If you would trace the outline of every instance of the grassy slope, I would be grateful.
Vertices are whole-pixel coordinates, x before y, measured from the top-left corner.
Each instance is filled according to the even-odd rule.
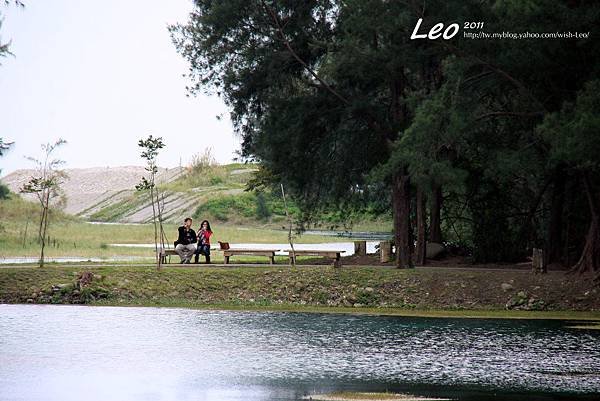
[[[256,165],[230,164],[222,166],[210,166],[194,170],[172,182],[161,186],[161,191],[180,192],[200,197],[205,203],[199,205],[194,226],[198,225],[199,219],[210,218],[214,233],[213,242],[222,241],[233,243],[287,243],[287,232],[283,229],[284,221],[282,204],[275,199],[267,199],[267,206],[271,212],[271,217],[264,219],[257,218],[257,203],[255,194],[242,191],[256,169]],[[113,258],[121,256],[134,256],[153,257],[153,250],[141,248],[117,248],[106,245],[113,243],[153,243],[154,231],[152,224],[136,225],[90,225],[77,218],[54,211],[48,231],[50,240],[45,252],[48,257],[72,256],[96,258]],[[34,203],[23,201],[13,193],[10,200],[0,200],[0,257],[36,257],[40,253],[37,238],[38,206]],[[139,208],[146,195],[136,193],[122,201],[107,205],[92,216],[101,221],[112,221]],[[299,243],[333,242],[343,240],[338,238],[305,235],[294,239]],[[175,239],[177,224],[165,224],[165,231],[170,244]],[[363,223],[357,229],[383,229],[381,223]],[[216,254],[215,261],[222,261],[222,255]]]
[[[152,224],[136,225],[92,225],[74,217],[54,212],[48,231],[50,243],[46,248],[47,257],[72,256],[103,258],[112,258],[122,256],[138,256],[153,257],[153,250],[146,248],[119,248],[107,246],[112,243],[153,243],[154,229]],[[39,246],[37,242],[37,224],[39,211],[36,204],[24,201],[13,194],[9,200],[0,200],[0,257],[35,257],[39,255]],[[262,243],[287,243],[287,231],[266,226],[241,227],[234,224],[222,225],[213,221],[213,244],[222,241],[237,243],[257,242]],[[305,235],[297,238],[295,242],[302,243],[329,242],[342,240],[337,238]],[[168,224],[164,228],[170,243],[175,239],[178,225]],[[222,260],[222,254],[216,254],[213,260],[218,261]],[[195,221],[194,228],[200,222]]]
[[[561,273],[551,273],[545,276],[533,275],[527,272],[447,270],[426,269],[404,270],[384,268],[352,267],[337,269],[326,266],[306,266],[296,269],[283,265],[259,267],[207,268],[172,266],[158,272],[150,266],[99,266],[90,270],[95,276],[91,284],[82,291],[76,290],[76,278],[85,267],[56,265],[48,268],[0,268],[0,303],[86,303],[96,305],[131,305],[295,311],[344,312],[414,315],[492,317],[531,317],[576,319],[591,318],[600,319],[600,306],[597,289],[579,278],[566,277]],[[535,304],[545,312],[517,311],[504,311],[506,302],[522,290],[528,296],[544,303]],[[507,292],[501,289],[501,283],[511,281],[515,289]]]

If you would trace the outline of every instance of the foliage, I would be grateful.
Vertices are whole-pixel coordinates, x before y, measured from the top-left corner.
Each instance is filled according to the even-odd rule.
[[[1,183],[0,184],[0,200],[8,199],[10,195],[10,190],[5,184]]]
[[[600,72],[598,41],[592,39],[536,40],[473,40],[457,38],[450,41],[408,40],[419,16],[429,25],[436,21],[452,21],[463,14],[484,22],[498,32],[567,32],[594,32],[600,13],[600,5],[592,2],[555,2],[547,0],[488,2],[429,2],[424,10],[409,3],[355,0],[349,1],[247,1],[217,2],[199,0],[187,24],[171,27],[175,45],[190,64],[191,92],[212,91],[222,95],[231,110],[235,128],[242,136],[244,157],[261,161],[263,168],[252,186],[275,189],[282,183],[301,207],[303,221],[330,215],[351,216],[353,209],[379,208],[393,211],[397,241],[412,236],[404,223],[412,217],[410,188],[397,185],[410,182],[428,195],[443,188],[443,229],[471,249],[477,261],[511,261],[523,258],[533,246],[569,248],[548,239],[561,227],[560,216],[568,216],[560,167],[561,162],[595,174],[595,132],[597,105],[590,94],[575,102],[578,92]],[[569,178],[575,204],[582,184]]]
[[[256,217],[260,220],[267,220],[272,214],[272,213],[267,204],[264,193],[262,192],[257,192],[256,195]]]
[[[283,200],[269,192],[246,192],[241,194],[220,196],[210,199],[198,207],[192,216],[196,219],[213,219],[224,222],[230,221],[239,222],[247,221],[258,218],[260,220],[265,221],[269,220],[276,221],[283,219],[285,215]],[[299,211],[296,206],[287,204],[291,214],[297,216]]]
[[[147,161],[146,171],[150,172],[150,179],[143,176],[140,183],[135,186],[138,191],[153,189],[155,186],[154,177],[158,171],[157,162],[157,157],[160,149],[161,149],[165,146],[161,137],[155,138],[151,135],[146,139],[139,139],[138,146],[142,148],[141,157]]]
[[[600,153],[600,113],[600,80],[596,79],[588,82],[579,92],[575,102],[566,102],[560,111],[547,115],[543,123],[538,128],[540,133],[551,145],[553,162],[558,163],[564,162],[578,169],[593,172],[600,172],[600,161],[598,157]]]
[[[5,57],[8,55],[12,55],[9,50],[10,45],[10,41],[9,43],[3,43],[0,39],[0,59],[1,57]],[[24,7],[24,3],[22,1],[18,0],[11,1],[9,0],[4,0],[4,4],[8,6],[10,3],[14,3],[15,6],[20,7]],[[1,30],[2,22],[2,14],[0,11],[0,28]],[[1,137],[0,139],[0,157],[2,154],[1,152],[2,148]],[[2,65],[1,62],[0,65]]]
[[[7,199],[10,193],[10,191],[8,187],[2,183],[0,181],[0,200],[5,199]],[[12,142],[7,143],[2,140],[4,139],[0,137],[0,157],[2,156],[5,151],[9,149],[12,144]],[[1,54],[1,49],[0,52]]]
[[[7,57],[5,56],[10,55],[13,53],[10,53],[9,49],[10,43],[2,43],[0,40],[0,58],[3,57]],[[1,29],[2,22],[1,18],[0,21],[0,27]],[[0,145],[0,149],[2,149],[1,143]],[[0,12],[0,19],[1,17],[2,16]],[[2,65],[1,62],[0,65]]]
[[[0,137],[0,157],[3,156],[4,152],[8,150],[13,143],[14,142],[4,142],[3,138]]]

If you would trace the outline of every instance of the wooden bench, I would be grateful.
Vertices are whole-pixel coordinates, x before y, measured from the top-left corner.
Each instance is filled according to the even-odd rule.
[[[174,249],[164,249],[160,252],[161,264],[163,264],[167,263],[167,257],[169,257],[169,264],[170,262],[170,256],[173,256],[178,255]]]
[[[269,257],[270,265],[275,263],[274,259],[275,253],[279,251],[279,249],[231,249],[223,250],[224,258],[224,264],[229,264],[229,259],[231,256],[240,255],[263,256]]]
[[[309,250],[301,249],[294,252],[296,257],[301,256],[320,256],[330,258],[332,258],[336,266],[340,266],[341,253],[346,252],[343,250]],[[288,249],[284,252],[288,252],[291,264],[296,262],[293,258],[293,254],[291,249]]]

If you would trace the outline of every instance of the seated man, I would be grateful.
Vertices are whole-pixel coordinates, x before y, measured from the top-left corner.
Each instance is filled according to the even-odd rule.
[[[184,221],[184,225],[178,228],[178,238],[175,242],[175,250],[181,259],[180,263],[184,263],[189,264],[192,256],[194,255],[196,249],[196,245],[197,237],[195,231],[191,228],[192,224],[192,219],[188,217]]]

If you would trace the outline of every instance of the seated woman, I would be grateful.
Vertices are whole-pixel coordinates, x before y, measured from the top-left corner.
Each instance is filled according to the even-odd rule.
[[[195,253],[195,257],[194,262],[199,264],[199,255],[202,254],[206,257],[206,263],[210,263],[210,238],[212,234],[210,224],[207,220],[203,220],[201,224],[197,234],[198,241]]]

